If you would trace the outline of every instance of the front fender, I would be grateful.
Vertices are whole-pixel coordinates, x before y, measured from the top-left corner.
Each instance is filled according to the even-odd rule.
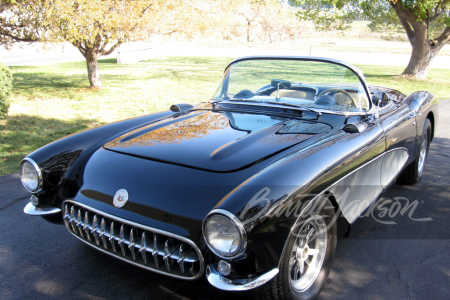
[[[39,199],[41,204],[60,207],[63,199],[72,197],[77,191],[82,184],[82,170],[85,163],[94,152],[106,142],[124,133],[123,132],[148,123],[154,121],[174,115],[176,113],[169,111],[150,114],[113,123],[92,129],[80,132],[53,142],[36,150],[27,156],[35,161],[41,169],[43,177],[43,189],[36,195]]]

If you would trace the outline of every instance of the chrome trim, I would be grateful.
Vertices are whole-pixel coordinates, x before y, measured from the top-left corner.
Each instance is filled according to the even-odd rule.
[[[353,72],[357,76],[364,88],[366,93],[367,98],[371,106],[367,113],[368,114],[373,114],[374,106],[372,102],[371,92],[367,83],[364,75],[361,70],[357,68],[351,64],[338,60],[330,58],[319,57],[297,56],[281,56],[259,55],[249,56],[237,58],[230,62],[226,67],[224,73],[225,73],[232,64],[241,61],[245,60],[258,59],[264,59],[297,60],[310,61],[325,62],[337,64],[347,68]]]
[[[61,213],[61,209],[56,207],[50,206],[34,206],[30,201],[24,208],[24,213],[30,215],[36,216],[40,216],[51,215]]]
[[[150,227],[117,217],[72,200],[65,200],[62,205],[65,209],[64,216],[64,222],[70,233],[88,245],[104,253],[131,264],[150,271],[175,278],[186,280],[196,280],[202,277],[205,269],[204,259],[200,250],[195,243],[184,237],[162,230]],[[144,233],[142,235],[139,243],[139,237],[134,228],[142,230],[146,233],[153,233],[155,242],[158,236],[162,236],[175,239],[189,245],[196,252],[198,259],[187,254],[182,259],[182,263],[192,263],[199,262],[199,267],[198,274],[195,274],[193,268],[186,269],[192,277],[178,275],[171,273],[169,268],[166,272],[156,269],[164,264],[155,263],[156,268],[145,264],[145,260],[149,264],[154,262],[148,259],[146,254],[153,255],[155,262],[167,255],[166,260],[171,268],[169,257],[177,262],[180,258],[176,251],[168,248],[161,247],[155,250],[154,245]],[[81,219],[81,215],[79,208],[86,210],[84,221]],[[73,212],[68,209],[68,204],[78,206]],[[106,223],[105,217],[111,221],[109,231],[106,225],[101,225]],[[132,254],[128,258],[121,256],[128,251]],[[88,218],[91,219],[93,213],[95,221],[89,224]],[[138,252],[142,257],[142,264],[136,261],[139,257]],[[125,231],[125,225],[132,227],[130,231]],[[105,246],[106,242],[110,243],[111,248]],[[172,251],[170,256],[168,251]],[[145,241],[141,240],[143,236]],[[143,255],[144,251],[148,252]],[[78,210],[78,214],[74,211]],[[133,247],[132,251],[129,247]],[[84,233],[87,238],[84,238]]]
[[[275,268],[268,272],[262,275],[255,278],[240,280],[232,280],[228,279],[223,276],[217,271],[213,265],[207,265],[207,278],[210,284],[215,287],[221,290],[230,291],[245,291],[253,289],[261,286],[271,280],[279,273],[279,269]]]
[[[208,247],[214,254],[221,258],[228,260],[237,258],[241,256],[245,253],[247,246],[247,234],[245,229],[243,225],[239,219],[233,214],[228,211],[221,209],[214,209],[208,213],[203,222],[202,227],[202,233]],[[205,235],[205,230],[204,230],[206,222],[208,218],[216,214],[223,215],[227,217],[237,226],[239,230],[241,235],[241,239],[242,243],[241,242],[240,248],[237,254],[233,256],[228,257],[220,254],[209,244],[208,240]]]
[[[43,179],[41,170],[38,164],[32,159],[28,157],[26,157],[21,161],[20,168],[20,174],[22,170],[22,164],[26,161],[31,163],[37,172],[38,174],[38,185],[36,190],[29,190],[23,183],[21,176],[20,176],[22,184],[26,190],[30,192],[31,193],[37,193],[41,191],[43,186]]]

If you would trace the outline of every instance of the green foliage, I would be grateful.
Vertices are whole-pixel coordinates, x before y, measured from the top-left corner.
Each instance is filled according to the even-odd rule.
[[[4,119],[7,116],[10,104],[9,102],[9,98],[11,94],[12,90],[12,76],[10,71],[8,67],[0,63],[0,119]]]
[[[395,29],[399,31],[403,29],[395,11],[391,8],[387,1],[372,1],[371,2],[365,1],[361,3],[361,7],[363,11],[364,16],[372,22],[367,26],[373,31],[379,31],[387,29]]]
[[[434,26],[432,29],[435,36],[439,30],[441,32],[446,26],[450,28],[450,19],[443,13],[450,8],[450,0],[293,0],[289,2],[301,9],[297,14],[300,20],[304,20],[313,22],[317,29],[327,30],[332,29],[346,29],[350,23],[357,19],[362,18],[372,21],[369,26],[372,30],[381,30],[385,28],[393,28],[402,29],[401,25],[397,15],[391,5],[399,5],[403,11],[412,12],[418,22],[426,21],[430,23],[430,27]],[[438,17],[433,18],[437,13]]]

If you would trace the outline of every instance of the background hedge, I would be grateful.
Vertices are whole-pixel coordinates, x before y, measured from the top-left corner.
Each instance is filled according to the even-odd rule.
[[[6,117],[8,113],[9,105],[10,107],[9,99],[11,94],[12,88],[12,75],[8,67],[0,63],[0,119],[2,119]]]

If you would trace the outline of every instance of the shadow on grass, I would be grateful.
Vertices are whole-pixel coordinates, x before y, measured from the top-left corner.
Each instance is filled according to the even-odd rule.
[[[86,129],[94,127],[98,125],[97,120],[93,119],[76,119],[70,120],[48,119],[35,116],[19,115],[17,116],[9,116],[7,119],[0,122],[0,176],[2,176],[17,171],[20,162],[23,157],[33,151],[43,146],[56,140]]]
[[[102,59],[97,62],[100,64],[117,64],[117,58],[111,58],[107,59]]]
[[[224,66],[226,65],[226,60],[219,58],[195,58],[164,58],[133,64],[122,65],[117,63],[115,58],[99,60],[101,79],[104,87],[111,87],[126,86],[130,84],[150,82],[152,80],[158,80],[163,79],[169,82],[178,83],[182,81],[191,82],[203,81],[213,72],[217,73],[217,79],[213,81],[219,81]],[[84,93],[89,86],[85,62],[70,62],[55,65],[43,66],[15,66],[11,67],[13,74],[13,85],[17,94],[31,99],[36,98],[50,98],[54,97],[74,99],[81,99],[85,97]],[[102,91],[92,91],[97,93]]]
[[[375,78],[392,78],[390,79],[398,78],[398,75],[387,75],[375,74],[365,73],[365,77],[366,79]]]

